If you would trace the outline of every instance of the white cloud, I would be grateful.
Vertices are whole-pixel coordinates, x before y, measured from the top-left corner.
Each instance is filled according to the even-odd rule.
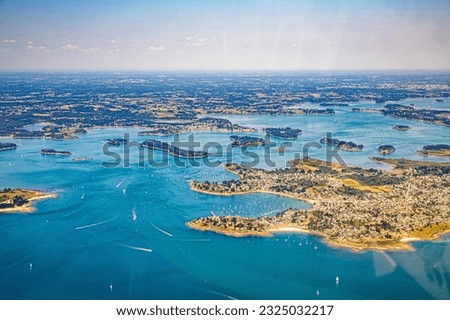
[[[35,49],[42,50],[47,50],[47,49],[45,46],[41,46],[37,45],[32,41],[28,41],[27,43],[26,50],[31,50]]]
[[[11,39],[6,39],[1,41],[3,42],[1,43],[14,44],[18,41]]]
[[[80,47],[78,45],[72,44],[67,44],[61,47],[63,48],[61,49],[71,51],[76,51],[80,50]]]
[[[161,51],[165,50],[165,48],[161,46],[151,46],[150,45],[149,50],[156,51]]]
[[[186,40],[187,41],[186,46],[191,47],[200,47],[204,45],[209,42],[215,41],[217,39],[214,37],[209,38],[207,37],[201,37],[195,38],[191,37],[187,37]]]

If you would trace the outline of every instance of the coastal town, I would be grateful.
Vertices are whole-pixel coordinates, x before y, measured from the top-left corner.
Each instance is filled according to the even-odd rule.
[[[280,212],[274,216],[266,216],[255,218],[244,218],[236,216],[222,216],[212,215],[191,221],[186,224],[193,229],[215,232],[233,236],[268,236],[278,231],[311,233],[323,237],[327,243],[335,246],[349,248],[354,250],[375,249],[385,250],[410,249],[408,241],[416,239],[433,239],[450,230],[450,163],[417,162],[410,160],[406,162],[389,160],[385,163],[394,165],[394,170],[390,171],[352,167],[344,167],[315,159],[299,159],[291,162],[291,168],[272,171],[245,167],[231,164],[225,166],[226,170],[239,176],[238,180],[225,181],[221,183],[205,181],[191,181],[191,189],[204,193],[225,196],[257,192],[270,193],[290,197],[309,202],[313,208],[308,210],[290,209]],[[374,158],[374,161],[385,162],[383,158]]]

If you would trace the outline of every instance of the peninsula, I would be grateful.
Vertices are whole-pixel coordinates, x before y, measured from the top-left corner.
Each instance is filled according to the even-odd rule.
[[[191,189],[204,193],[227,196],[257,192],[272,193],[309,202],[312,206],[310,210],[289,209],[272,216],[253,218],[243,218],[236,216],[209,216],[189,221],[186,225],[196,230],[211,231],[233,236],[268,236],[277,231],[297,231],[311,233],[322,237],[331,245],[358,250],[370,249],[381,250],[389,250],[410,249],[408,242],[413,239],[433,239],[450,230],[450,163],[417,162],[410,160],[374,158],[373,160],[383,162],[395,166],[394,170],[386,171],[353,167],[345,167],[315,159],[308,158],[291,161],[291,168],[271,171],[229,164],[225,166],[226,170],[239,176],[239,180],[224,181],[223,183],[190,181]]]
[[[410,106],[406,106],[399,104],[387,104],[381,111],[382,115],[398,118],[413,120],[422,121],[435,124],[437,125],[450,126],[450,111],[439,110],[431,109],[423,109],[415,108]]]
[[[418,153],[423,156],[433,156],[450,157],[450,145],[442,144],[438,144],[436,145],[428,145],[424,146],[421,150],[418,150]]]
[[[31,213],[34,209],[32,206],[32,202],[35,201],[48,198],[54,198],[58,195],[54,194],[46,193],[36,190],[14,189],[6,188],[1,190],[0,191],[0,213],[20,212],[27,213]]]

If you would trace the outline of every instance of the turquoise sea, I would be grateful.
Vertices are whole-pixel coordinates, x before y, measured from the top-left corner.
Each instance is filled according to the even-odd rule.
[[[33,214],[0,214],[0,298],[5,299],[450,299],[450,239],[448,235],[435,242],[416,242],[412,252],[380,252],[368,251],[360,253],[329,247],[318,237],[299,234],[280,234],[266,238],[253,237],[235,238],[212,233],[191,230],[184,225],[187,221],[213,213],[249,216],[270,215],[289,207],[308,208],[307,204],[293,199],[265,194],[254,194],[225,197],[201,194],[191,191],[188,184],[190,180],[210,180],[219,181],[236,178],[221,167],[209,167],[204,164],[179,167],[170,156],[166,167],[156,168],[138,158],[138,151],[131,149],[130,166],[104,167],[101,162],[113,160],[101,152],[106,139],[119,137],[128,132],[133,141],[143,141],[146,137],[137,137],[137,129],[94,129],[72,141],[24,140],[1,139],[19,144],[17,150],[0,153],[0,187],[33,188],[57,193],[58,197],[37,202]],[[227,116],[232,122],[259,128],[271,126],[289,126],[302,129],[303,133],[283,155],[273,152],[271,156],[279,168],[283,167],[308,142],[317,141],[331,131],[336,138],[362,143],[365,147],[362,152],[340,154],[347,164],[368,167],[383,167],[369,160],[369,156],[376,156],[376,148],[382,144],[393,144],[398,150],[390,156],[422,159],[415,151],[424,145],[449,142],[450,128],[419,122],[389,118],[372,113],[352,113],[348,107],[336,107],[336,116]],[[228,133],[196,133],[194,138],[202,144],[213,141],[225,145],[229,143]],[[45,157],[38,152],[43,148],[72,151],[71,157]],[[398,124],[411,125],[413,129],[406,132],[393,131],[391,127]],[[231,159],[236,162],[248,160],[235,148]],[[324,158],[324,151],[312,147],[310,156]],[[73,162],[70,158],[92,156],[93,161]],[[413,100],[416,105],[431,105],[433,101]],[[358,103],[358,107],[380,107],[372,103]],[[450,108],[450,100],[445,100],[439,107]],[[257,166],[273,169],[263,161]],[[258,154],[263,158],[263,149],[253,149]],[[156,154],[156,161],[162,161],[162,154]],[[427,160],[445,161],[441,157]],[[123,147],[112,150],[123,152]]]

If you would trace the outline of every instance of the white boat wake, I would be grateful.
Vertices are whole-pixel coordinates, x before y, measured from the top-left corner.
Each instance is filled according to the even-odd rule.
[[[152,249],[143,247],[137,247],[124,244],[118,243],[114,243],[119,246],[120,246],[134,250],[146,252],[152,252]]]
[[[118,218],[120,214],[120,213],[114,217],[110,219],[106,220],[91,224],[83,226],[77,227],[76,226],[75,230],[80,230],[96,226],[110,222]]]
[[[120,187],[125,180],[126,179],[122,179],[119,183],[117,183],[115,187],[118,188]]]
[[[161,229],[156,226],[150,221],[149,221],[150,223],[155,229],[168,236],[173,237],[173,235],[166,231]]]

